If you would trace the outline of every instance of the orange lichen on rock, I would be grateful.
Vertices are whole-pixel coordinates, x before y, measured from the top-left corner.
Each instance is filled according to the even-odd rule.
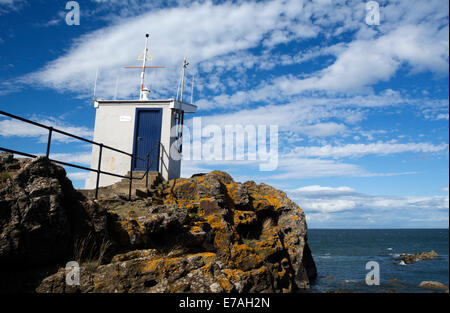
[[[269,257],[278,253],[284,249],[283,244],[278,234],[280,230],[279,226],[274,226],[276,227],[268,228],[263,230],[259,239],[253,243],[254,251],[259,255],[260,255],[263,260],[267,260]]]
[[[257,217],[255,212],[251,211],[241,211],[238,210],[234,211],[234,225],[236,225],[236,226],[240,224],[243,225],[249,225],[254,222],[256,221]]]
[[[244,183],[235,182],[227,173],[215,171],[190,178],[182,178],[165,182],[141,204],[142,209],[134,209],[136,214],[121,214],[114,227],[110,227],[113,238],[121,238],[121,254],[110,257],[112,266],[99,267],[98,273],[93,273],[95,285],[80,286],[80,291],[93,289],[97,291],[178,292],[292,292],[309,287],[309,281],[315,277],[315,266],[310,253],[303,253],[306,248],[306,224],[303,211],[281,191],[265,184],[257,184],[251,181]],[[110,284],[102,283],[107,278]],[[57,284],[57,278],[51,282]]]
[[[231,253],[231,263],[230,265],[236,268],[243,269],[241,270],[246,271],[262,266],[262,260],[260,256],[256,254],[254,249],[244,244],[237,244],[232,246]]]
[[[151,273],[160,272],[160,267],[161,269],[163,262],[164,264],[164,260],[163,258],[160,258],[156,259],[151,259],[141,264],[140,273],[142,274],[146,274]]]
[[[158,252],[154,249],[146,249],[144,250],[135,250],[128,252],[124,254],[120,254],[116,255],[112,258],[112,262],[120,262],[141,258],[147,258],[151,256],[156,256]]]

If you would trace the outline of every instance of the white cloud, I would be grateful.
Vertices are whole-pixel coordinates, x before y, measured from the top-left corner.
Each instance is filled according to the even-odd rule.
[[[43,128],[27,123],[14,119],[8,119],[10,118],[0,120],[0,136],[9,137],[38,137],[41,142],[46,142],[49,133],[47,129]],[[51,117],[42,118],[40,117],[33,116],[29,119],[31,120],[47,126],[51,126],[55,128],[87,139],[91,139],[93,135],[93,131],[87,127],[81,126],[74,126],[69,124],[63,120]],[[52,135],[52,140],[64,142],[74,141],[76,139],[54,132]]]
[[[227,110],[227,113],[204,116],[202,118],[205,124],[228,125],[231,121],[235,124],[254,124],[279,125],[280,130],[288,130],[303,133],[310,133],[314,136],[330,135],[344,132],[346,127],[342,123],[330,122],[329,119],[337,119],[349,124],[353,124],[364,119],[365,114],[358,106],[359,103],[364,103],[362,99],[317,98],[310,97],[293,100],[286,104],[270,104],[264,105],[254,108],[245,108],[237,111]],[[249,95],[242,92],[238,96],[227,99],[236,99],[236,105],[245,99],[249,99]],[[205,107],[206,102],[197,102],[202,111]],[[234,102],[227,102],[232,106]],[[214,103],[222,103],[220,102],[211,102]]]
[[[65,55],[49,63],[41,70],[23,78],[24,83],[36,83],[61,90],[69,90],[90,96],[97,66],[101,71],[98,87],[98,97],[113,97],[116,77],[120,77],[119,97],[128,97],[137,93],[139,73],[120,69],[124,66],[134,65],[137,54],[142,50],[144,32],[150,32],[150,49],[155,65],[165,65],[166,69],[149,72],[147,81],[158,96],[175,96],[180,65],[183,57],[187,55],[193,67],[205,68],[218,66],[239,71],[241,66],[253,67],[256,63],[261,68],[272,63],[279,64],[306,61],[318,56],[333,55],[337,58],[332,65],[313,73],[307,78],[284,76],[274,78],[271,84],[261,87],[285,94],[297,94],[307,90],[354,91],[377,82],[390,79],[402,64],[406,64],[416,71],[446,72],[448,67],[448,20],[446,28],[442,2],[434,1],[418,12],[406,1],[391,3],[382,8],[388,26],[383,24],[378,31],[370,31],[363,21],[365,15],[364,2],[352,1],[344,4],[332,1],[301,2],[286,0],[278,1],[225,3],[214,5],[210,2],[184,4],[175,1],[162,9],[155,8],[161,2],[155,2],[149,12],[143,13],[151,7],[143,1],[97,1],[105,7],[121,6],[120,16],[130,16],[112,18],[112,25],[79,37]],[[291,56],[287,55],[278,57],[269,52],[277,45],[295,40],[316,37],[320,34],[327,36],[342,34],[349,31],[374,35],[365,39],[360,36],[350,42],[321,47]],[[209,74],[207,78],[198,77],[198,88],[215,87],[208,82]],[[247,50],[262,45],[266,47],[261,56],[254,55]],[[234,102],[247,99],[237,94],[238,99],[229,99]],[[216,99],[226,104],[228,99]]]
[[[448,99],[444,100],[434,100],[424,101],[421,105],[422,112],[423,116],[427,119],[434,120],[448,120],[449,118],[449,103]]]
[[[373,111],[380,107],[396,107],[400,110],[407,109],[414,112],[418,115],[425,115],[424,110],[448,110],[448,100],[423,100],[403,98],[399,93],[391,90],[387,90],[379,95],[344,97],[299,97],[294,99],[286,104],[271,104],[263,105],[253,108],[243,108],[233,112],[233,103],[226,101],[230,106],[226,113],[211,114],[201,117],[203,126],[210,124],[221,126],[228,125],[277,125],[281,136],[281,140],[291,141],[294,137],[301,141],[303,137],[309,137],[310,141],[324,146],[318,147],[299,147],[299,153],[303,156],[314,156],[327,157],[335,153],[345,156],[368,154],[375,154],[379,155],[406,152],[436,152],[444,150],[448,147],[444,144],[436,145],[428,143],[406,143],[380,142],[380,140],[388,140],[389,135],[396,129],[363,129],[357,124],[368,118]],[[351,135],[357,140],[364,138],[369,141],[378,140],[377,144],[344,145],[331,146],[321,138],[333,136],[332,140],[347,137]],[[248,99],[252,97],[241,91],[233,99]],[[237,100],[234,108],[243,107],[236,105],[244,100]],[[185,124],[190,125],[193,120],[187,119]],[[204,103],[197,103],[202,110]]]
[[[188,178],[192,176],[194,174],[204,173],[208,173],[212,170],[210,169],[205,167],[197,166],[198,163],[197,162],[189,161],[183,161],[183,164],[181,168],[181,177],[185,177]]]
[[[12,11],[16,11],[20,9],[23,5],[25,3],[27,3],[23,0],[0,0],[0,15],[5,14]]]
[[[301,133],[308,136],[315,137],[321,137],[332,136],[344,133],[348,129],[345,125],[332,122],[327,122],[329,123],[320,123],[311,125],[303,126],[299,126],[298,128],[300,133]]]
[[[313,48],[305,51],[301,51],[290,59],[286,60],[285,64],[298,64],[303,63],[316,58],[318,57],[332,55],[337,55],[342,52],[345,48],[345,44],[343,43],[339,43],[331,46],[320,47],[318,48]]]
[[[447,144],[434,145],[429,143],[409,143],[405,144],[397,143],[387,143],[377,142],[379,143],[361,144],[350,144],[339,146],[323,145],[325,146],[295,147],[293,154],[302,157],[323,157],[332,158],[355,157],[360,157],[371,154],[381,155],[385,155],[409,152],[414,153],[432,153],[439,152],[449,149]]]
[[[23,0],[0,0],[0,5],[3,6],[7,6],[12,7],[10,6],[16,5],[21,2],[23,2]]]
[[[449,196],[429,196],[425,197],[413,196],[373,195],[356,192],[353,188],[345,186],[337,187],[311,186],[304,186],[288,192],[288,196],[296,202],[305,210],[309,226],[320,227],[337,227],[345,225],[357,228],[363,228],[371,225],[380,227],[391,226],[442,227],[448,222]]]
[[[184,56],[189,56],[189,61],[194,64],[219,56],[257,46],[265,35],[285,26],[288,21],[283,21],[281,16],[287,8],[282,1],[271,1],[266,3],[245,2],[238,5],[229,3],[214,6],[210,2],[194,3],[189,6],[156,10],[126,19],[120,19],[110,26],[85,35],[77,39],[67,54],[47,64],[42,70],[24,78],[25,82],[38,82],[43,85],[61,90],[75,90],[88,93],[92,90],[96,69],[100,67],[100,76],[98,88],[98,96],[112,96],[116,77],[120,76],[121,89],[119,96],[129,96],[137,90],[140,72],[120,70],[124,66],[136,65],[136,57],[143,48],[144,32],[150,32],[150,51],[154,60],[153,65],[166,65],[166,70],[155,70],[153,74],[149,73],[147,82],[161,94],[168,93],[173,96],[176,90],[181,62]]]
[[[254,160],[248,160],[246,155],[244,160],[182,160],[182,177],[188,177],[196,173],[206,173],[215,170],[221,170],[236,173],[237,176],[244,177],[257,181],[271,182],[279,186],[280,181],[317,178],[334,177],[383,177],[418,174],[415,172],[397,172],[375,173],[368,171],[363,167],[357,164],[348,163],[339,161],[316,158],[307,158],[297,157],[289,155],[279,154],[278,163],[276,169],[272,171],[262,172],[258,171],[260,165],[268,161]],[[248,172],[252,174],[243,174]]]
[[[346,186],[338,187],[331,187],[316,185],[310,185],[312,186],[308,186],[300,187],[292,191],[298,194],[305,193],[310,195],[313,194],[321,194],[319,195],[328,194],[334,194],[332,195],[347,193],[354,193],[355,191],[354,189]]]
[[[448,26],[440,29],[433,28],[425,23],[417,25],[405,25],[375,39],[365,40],[355,40],[349,43],[346,49],[339,49],[335,63],[305,79],[295,77],[291,75],[278,77],[272,83],[271,88],[288,95],[297,94],[310,90],[340,91],[349,92],[362,91],[366,87],[381,81],[388,81],[402,65],[408,65],[413,72],[430,71],[444,74],[448,73],[448,61],[449,57],[448,48],[449,44],[448,39],[449,30]]]
[[[66,175],[68,175],[68,178],[72,180],[83,181],[89,178],[89,172],[70,172]]]
[[[347,176],[356,176],[367,175],[367,172],[363,168],[358,165],[346,163],[338,162],[331,160],[316,159],[287,157],[282,157],[278,163],[278,172],[268,177],[271,179],[277,180],[294,179],[319,178],[320,177]]]
[[[401,106],[409,105],[408,106],[421,108],[425,115],[425,110],[442,112],[447,108],[448,113],[448,99],[412,99],[401,95],[401,93],[390,88],[378,93],[369,93],[362,95],[330,95],[324,96],[323,94],[303,95],[294,94],[290,95],[282,92],[279,87],[280,82],[277,81],[273,84],[265,83],[252,89],[246,90],[240,90],[233,94],[227,94],[223,93],[215,96],[210,99],[202,99],[196,102],[200,110],[209,110],[217,108],[226,108],[228,112],[239,109],[244,112],[250,102],[257,102],[265,104],[269,104],[267,108],[278,108],[283,113],[284,109],[291,110],[299,110],[303,108],[326,110],[333,112],[346,109],[347,115],[354,114],[356,118],[350,116],[348,121],[352,123],[361,120],[359,113],[361,109]],[[296,78],[292,77],[280,76],[279,80],[296,81]],[[260,105],[261,110],[266,110]],[[281,104],[272,104],[281,102]]]
[[[65,22],[65,17],[67,13],[67,11],[59,11],[54,17],[49,20],[45,22],[40,23],[36,26],[46,27],[50,27],[58,25],[64,22]]]
[[[91,159],[91,152],[75,152],[73,153],[51,153],[49,157],[54,160],[59,161],[70,163],[80,164],[85,165],[90,165]]]

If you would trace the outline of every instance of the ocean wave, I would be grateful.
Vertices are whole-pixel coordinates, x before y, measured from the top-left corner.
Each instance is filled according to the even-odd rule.
[[[394,258],[396,258],[400,257],[400,254],[396,253],[395,253],[388,254]]]
[[[328,259],[331,257],[328,255],[320,255],[318,256],[314,256],[314,258],[319,259]]]

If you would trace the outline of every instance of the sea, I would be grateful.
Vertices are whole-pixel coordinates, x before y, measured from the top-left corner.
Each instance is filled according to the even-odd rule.
[[[308,241],[317,268],[318,276],[311,286],[310,292],[389,293],[414,293],[445,292],[445,290],[426,289],[418,286],[422,281],[436,281],[449,286],[449,229],[308,229]],[[413,253],[428,252],[432,250],[436,251],[439,255],[436,259],[419,261],[413,264],[405,264],[397,259],[401,253]],[[366,280],[367,274],[375,269],[379,267],[379,284],[367,285]],[[366,270],[366,264],[371,261],[378,262],[375,266],[371,262]]]

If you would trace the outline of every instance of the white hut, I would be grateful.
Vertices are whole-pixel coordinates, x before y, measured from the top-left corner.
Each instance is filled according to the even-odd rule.
[[[182,95],[180,100],[175,99],[159,100],[152,100],[148,99],[149,92],[144,85],[145,61],[152,58],[147,58],[147,37],[146,44],[144,52],[139,100],[105,100],[95,99],[94,104],[96,111],[94,134],[93,141],[138,156],[144,160],[149,154],[149,163],[150,171],[158,171],[163,179],[168,180],[180,177],[181,159],[171,157],[171,146],[176,147],[181,152],[182,127],[185,113],[195,113],[198,108],[194,105],[183,101]],[[146,161],[136,159],[131,162],[130,156],[103,147],[101,161],[101,170],[125,176],[130,170],[137,171],[145,171],[147,167]],[[122,180],[118,177],[100,174],[99,186],[107,186]],[[99,154],[99,146],[93,145],[91,164],[91,169],[97,169]],[[96,187],[97,174],[92,172],[86,182],[85,189],[92,189]],[[187,65],[184,60],[181,87],[181,91],[184,83],[184,71]],[[173,127],[176,131],[172,131]]]

